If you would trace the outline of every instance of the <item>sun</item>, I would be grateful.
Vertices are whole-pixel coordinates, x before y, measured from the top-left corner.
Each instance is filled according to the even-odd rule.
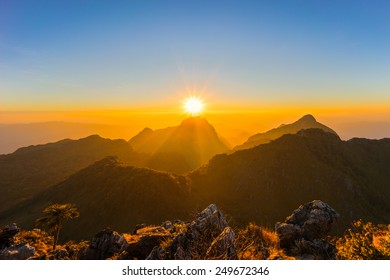
[[[204,106],[203,101],[196,97],[188,97],[188,98],[184,100],[184,109],[186,112],[187,113],[193,116],[197,116],[201,114],[204,108]]]

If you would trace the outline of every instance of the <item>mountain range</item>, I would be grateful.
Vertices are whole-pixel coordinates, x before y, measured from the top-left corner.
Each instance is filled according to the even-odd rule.
[[[283,131],[291,131],[255,147],[223,153],[228,151],[210,124],[204,118],[189,118],[177,127],[154,131],[147,128],[129,141],[104,139],[94,136],[78,140],[66,140],[51,144],[23,148],[12,154],[0,156],[1,177],[0,226],[15,221],[23,227],[31,227],[34,220],[40,216],[43,209],[52,203],[75,203],[80,210],[81,217],[64,228],[64,237],[76,239],[88,238],[90,234],[105,226],[109,226],[125,231],[140,223],[153,223],[168,219],[182,219],[212,203],[217,203],[229,216],[233,224],[241,225],[251,221],[270,226],[286,217],[295,206],[316,199],[324,200],[340,213],[338,231],[347,228],[353,220],[361,218],[375,222],[390,223],[390,217],[390,174],[388,170],[390,163],[390,139],[372,140],[355,138],[348,141],[342,141],[333,130],[317,123],[313,116],[306,116],[291,125],[285,125],[264,134],[277,135]],[[191,171],[181,175],[169,172],[150,169],[155,155],[161,155],[160,165],[170,161]],[[187,165],[175,158],[173,153],[186,159]],[[306,129],[293,132],[301,125]],[[195,135],[205,138],[196,139]],[[191,169],[191,164],[198,167]]]

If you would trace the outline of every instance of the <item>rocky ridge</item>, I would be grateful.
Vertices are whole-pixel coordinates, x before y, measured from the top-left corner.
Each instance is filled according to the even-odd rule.
[[[87,259],[100,260],[106,259],[129,260],[139,259],[156,260],[227,259],[242,259],[247,248],[241,248],[237,242],[237,233],[229,225],[224,215],[215,204],[211,204],[197,215],[192,221],[185,222],[180,220],[166,221],[157,226],[138,225],[132,233],[121,234],[109,228],[103,230],[94,235],[90,241],[77,244],[70,242],[60,246],[54,251],[50,251],[51,244],[43,244],[36,241],[32,242],[33,238],[19,237],[22,232],[15,224],[6,227],[0,230],[0,259]],[[317,200],[301,206],[297,209],[282,223],[277,223],[275,227],[277,233],[271,233],[280,246],[274,245],[279,252],[276,259],[328,259],[334,257],[334,249],[331,244],[324,239],[339,216],[336,211],[324,202]],[[31,232],[40,237],[47,237],[47,234],[36,229]],[[249,240],[253,250],[257,246],[267,246],[263,244],[253,244],[254,240]],[[261,250],[269,250],[269,248],[261,248]],[[49,238],[47,242],[49,243],[53,240]]]

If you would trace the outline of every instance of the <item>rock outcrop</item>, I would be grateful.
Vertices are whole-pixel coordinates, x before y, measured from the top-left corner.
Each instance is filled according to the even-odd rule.
[[[111,257],[121,249],[123,240],[119,234],[115,231],[108,228],[101,231],[94,236],[91,241],[89,246],[85,250],[81,252],[79,258],[82,259],[97,260],[101,260],[106,259]]]
[[[293,211],[292,215],[286,218],[285,222],[276,224],[275,227],[276,232],[280,240],[280,246],[291,254],[298,255],[298,258],[309,258],[330,259],[334,254],[332,245],[323,239],[330,231],[332,226],[339,217],[339,214],[327,204],[319,200],[315,200],[313,201],[302,205],[297,209]]]
[[[11,241],[12,239],[20,230],[14,222],[13,224],[3,227],[5,228],[0,229],[0,250],[10,246],[12,242]]]
[[[222,212],[218,209],[216,205],[212,204],[199,213],[194,220],[189,223],[175,224],[181,228],[181,232],[177,233],[169,244],[163,248],[161,247],[155,247],[147,259],[174,259],[178,260],[201,259],[214,259],[225,258],[233,259],[237,257],[234,243],[235,235],[232,229],[230,228]],[[169,221],[163,224],[170,228],[174,228]]]
[[[21,244],[17,245],[14,245],[10,247],[3,249],[0,253],[0,260],[25,260],[30,258],[34,256],[35,254],[35,248],[27,244]]]

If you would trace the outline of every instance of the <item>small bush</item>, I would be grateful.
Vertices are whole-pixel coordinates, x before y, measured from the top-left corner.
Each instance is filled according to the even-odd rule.
[[[238,258],[244,260],[252,260],[275,259],[288,259],[279,245],[279,239],[277,235],[274,231],[268,229],[262,228],[251,222],[246,228],[239,230],[236,238],[237,252]]]
[[[27,243],[35,248],[36,253],[39,255],[47,254],[51,249],[52,245],[53,247],[54,238],[46,232],[42,230],[38,229],[34,229],[30,231],[21,231],[16,235],[14,237],[13,243],[16,245]]]
[[[337,240],[336,246],[337,248],[337,259],[360,260],[373,260],[390,259],[390,225],[375,225],[370,222],[365,223],[361,220],[353,222],[353,227],[347,230],[343,237]]]

